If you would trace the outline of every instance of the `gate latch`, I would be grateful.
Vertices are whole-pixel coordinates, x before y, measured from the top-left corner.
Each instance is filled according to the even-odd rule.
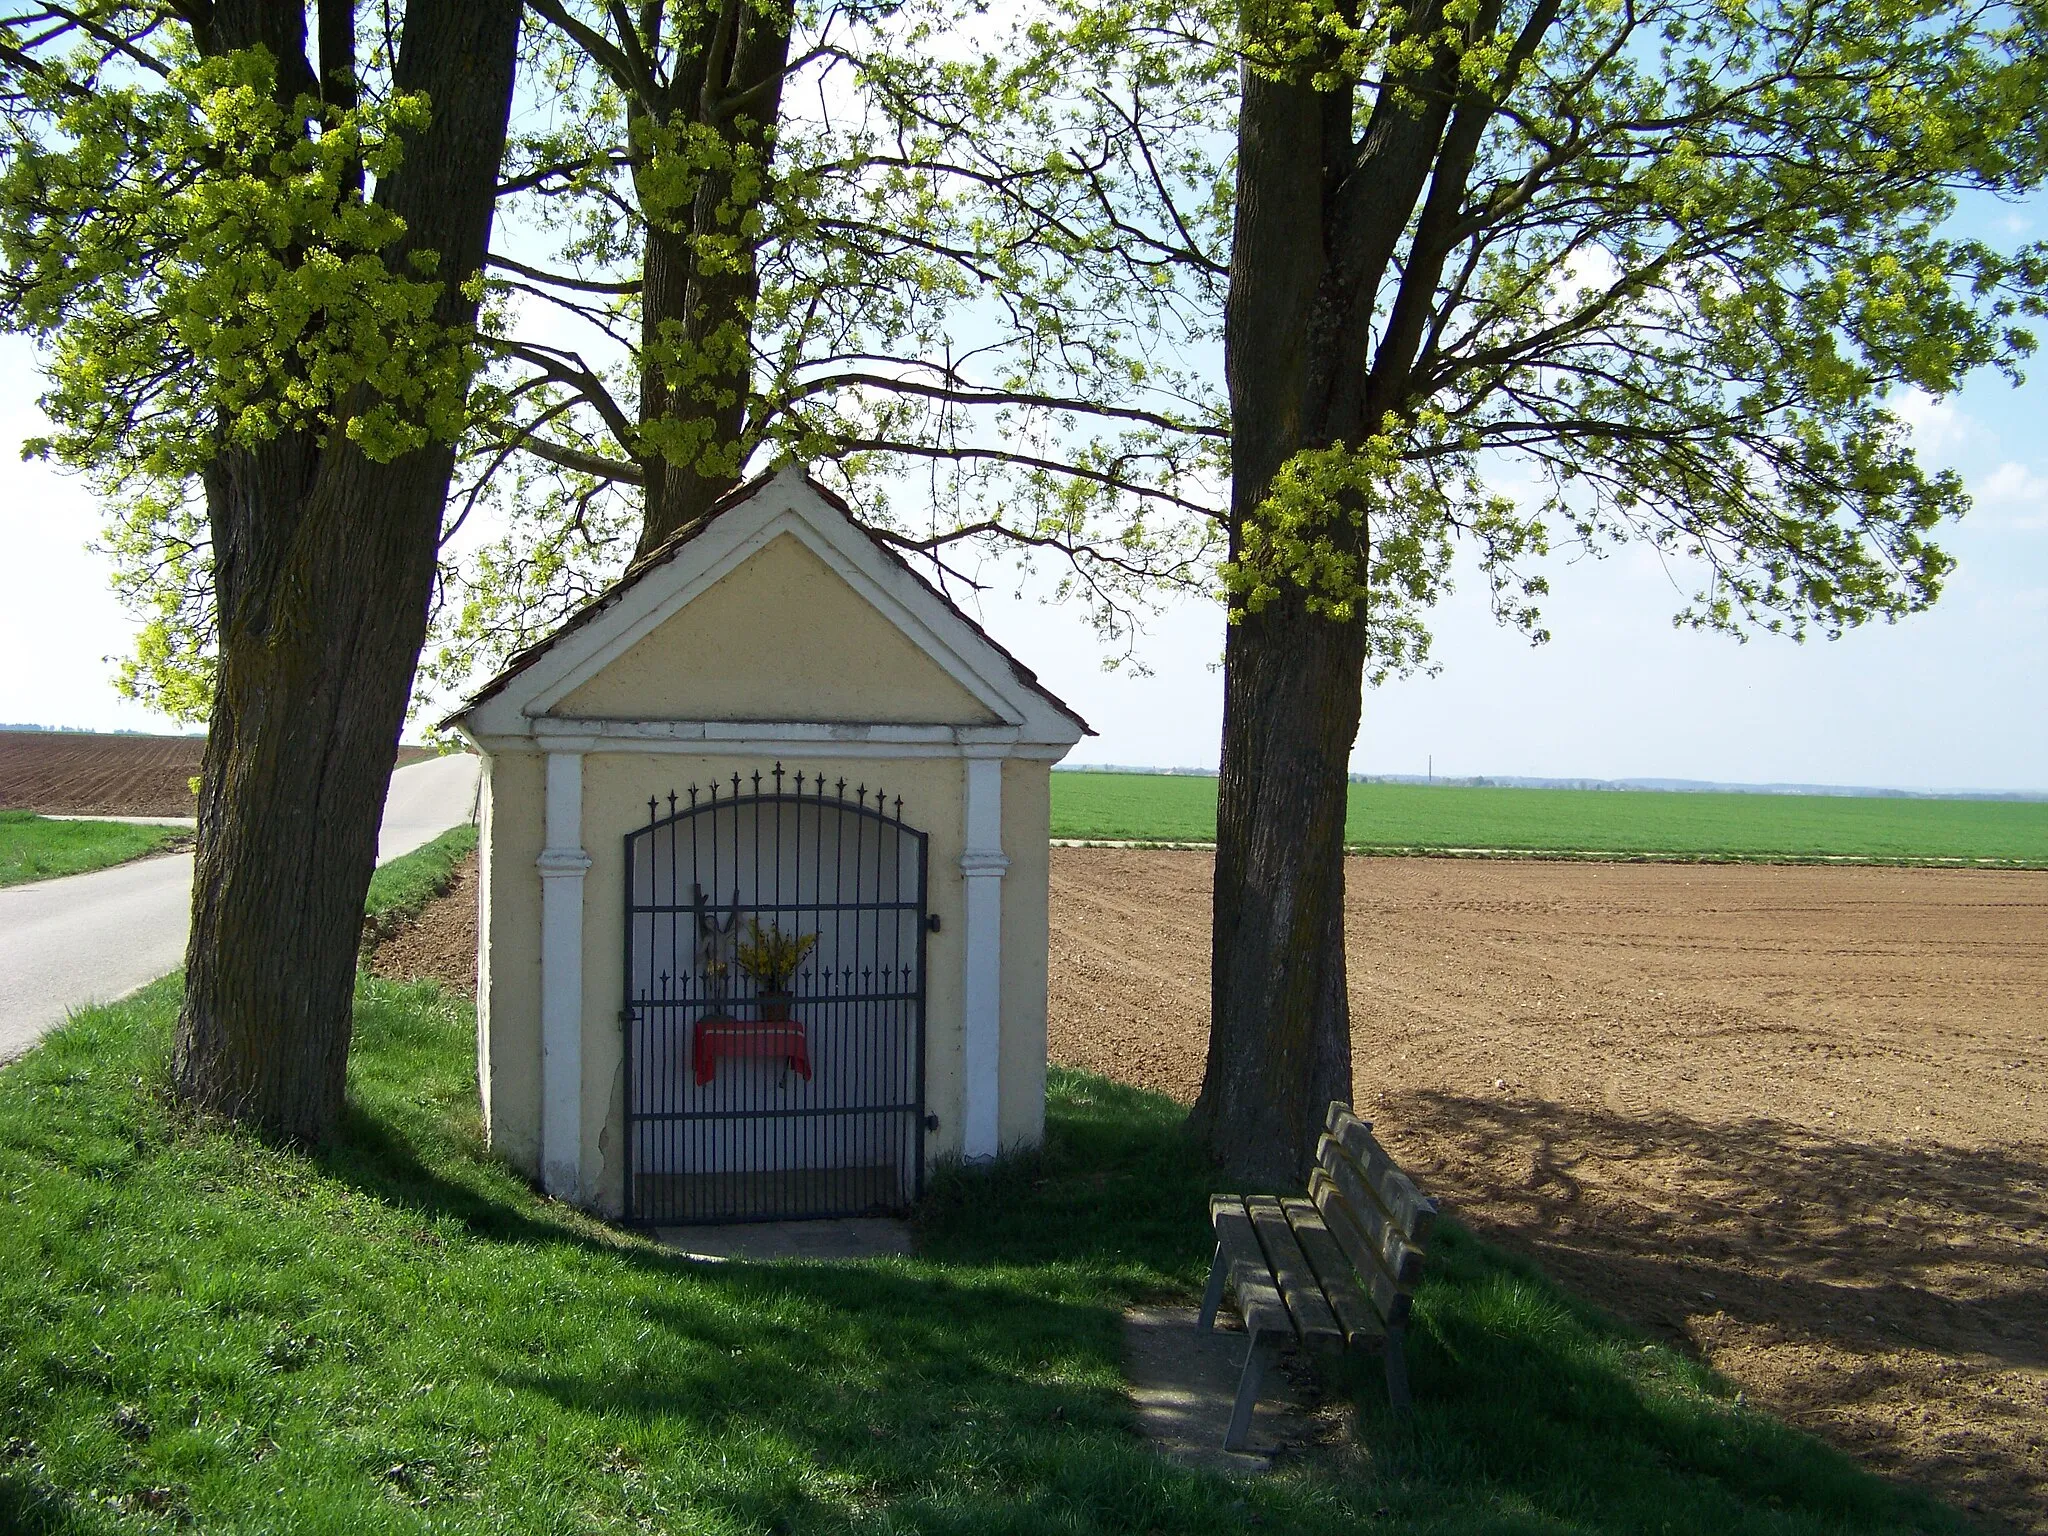
[[[939,932],[941,928],[941,919],[938,913],[934,912],[927,915],[925,921],[928,931],[935,933]]]

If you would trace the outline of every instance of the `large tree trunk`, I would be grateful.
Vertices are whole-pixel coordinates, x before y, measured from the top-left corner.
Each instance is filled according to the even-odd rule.
[[[439,444],[380,465],[336,431],[323,439],[290,435],[253,452],[224,452],[205,480],[216,550],[221,659],[201,786],[192,925],[173,1061],[173,1081],[182,1100],[287,1140],[317,1143],[333,1129],[343,1098],[356,953],[384,798],[426,622],[453,447]],[[433,318],[446,326],[472,322],[476,307],[460,287],[483,263],[510,103],[520,6],[516,0],[410,0],[394,75],[399,89],[427,93],[433,115],[377,198],[404,219],[409,232],[390,260],[420,249],[438,251],[444,287]],[[263,43],[280,53],[278,33],[299,12],[298,46],[282,56],[303,58],[303,6],[245,4],[216,10],[209,52]]]
[[[1265,1186],[1298,1184],[1310,1165],[1327,1100],[1351,1098],[1351,1053],[1343,937],[1343,829],[1348,757],[1359,724],[1366,636],[1362,603],[1343,621],[1317,613],[1283,574],[1279,597],[1233,623],[1228,637],[1215,893],[1210,1055],[1191,1124],[1232,1175]],[[1421,223],[1447,220],[1458,207],[1476,135],[1451,132],[1452,155],[1439,157],[1461,82],[1458,50],[1438,47],[1429,69],[1378,95],[1361,132],[1354,128],[1355,87],[1335,58],[1304,62],[1292,81],[1245,71],[1240,110],[1236,215],[1225,331],[1225,367],[1233,414],[1231,552],[1236,558],[1280,468],[1298,451],[1361,443],[1390,417],[1405,420],[1419,310],[1397,303],[1388,324],[1376,325],[1375,306],[1425,187],[1435,205]],[[1333,509],[1324,537],[1362,565],[1372,535],[1367,520]],[[1435,38],[1444,20],[1445,0],[1416,0],[1401,26],[1408,39]],[[1441,250],[1411,247],[1399,287],[1432,292]],[[1480,31],[1496,25],[1499,0],[1482,0]],[[1252,16],[1246,25],[1290,27],[1289,14]]]
[[[1298,1187],[1310,1163],[1326,1103],[1351,1098],[1350,1044],[1343,937],[1343,835],[1347,759],[1360,719],[1363,628],[1311,613],[1298,593],[1288,592],[1228,628],[1212,937],[1212,1018],[1207,1068],[1190,1126],[1233,1178],[1264,1188]],[[1240,116],[1238,195],[1224,356],[1233,412],[1232,555],[1281,465],[1297,450],[1351,438],[1360,420],[1356,391],[1331,387],[1363,344],[1340,293],[1341,251],[1334,251],[1327,205],[1350,143],[1349,95],[1246,74]]]
[[[1232,625],[1226,639],[1224,726],[1212,932],[1212,1016],[1206,1072],[1193,1124],[1234,1178],[1263,1189],[1298,1187],[1305,1174],[1327,1103],[1352,1098],[1352,1073],[1343,935],[1345,763],[1359,724],[1362,642],[1357,625],[1335,625],[1291,603],[1273,605]]]
[[[742,186],[730,171],[719,167],[703,174],[682,226],[649,209],[642,289],[642,424],[654,428],[642,467],[645,496],[636,560],[696,521],[737,482],[747,448],[743,441],[753,379],[752,334],[759,279],[751,222],[765,200],[794,6],[727,0],[723,8],[699,12],[696,50],[679,65],[667,112],[673,122],[700,120],[733,152],[757,162]],[[680,346],[680,368],[668,356]]]

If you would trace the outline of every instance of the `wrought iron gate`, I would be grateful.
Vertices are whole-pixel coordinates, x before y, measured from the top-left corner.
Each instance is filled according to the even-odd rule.
[[[900,1210],[921,1195],[923,1178],[927,836],[901,820],[902,798],[798,772],[788,786],[779,763],[771,773],[732,778],[649,801],[649,823],[626,837],[626,1207],[629,1220],[652,1225],[801,1218]]]

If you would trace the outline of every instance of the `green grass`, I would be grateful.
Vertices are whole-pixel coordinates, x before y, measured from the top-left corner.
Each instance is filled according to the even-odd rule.
[[[77,1018],[0,1077],[0,1530],[32,1536],[111,1532],[845,1532],[969,1536],[1267,1532],[1669,1533],[1690,1536],[1966,1531],[1959,1518],[1748,1408],[1700,1366],[1622,1330],[1451,1226],[1416,1306],[1413,1420],[1391,1421],[1368,1377],[1337,1373],[1333,1385],[1360,1395],[1362,1451],[1244,1482],[1165,1464],[1133,1436],[1119,1371],[1119,1311],[1138,1298],[1193,1297],[1205,1265],[1207,1172],[1183,1143],[1172,1103],[1075,1072],[1053,1074],[1047,1147],[986,1173],[942,1175],[920,1221],[920,1256],[858,1265],[693,1264],[545,1200],[485,1152],[478,1123],[471,1010],[433,988],[362,980],[347,1118],[339,1142],[316,1156],[278,1150],[172,1110],[162,1089],[176,979]]]
[[[1806,860],[1844,859],[1874,862],[1979,862],[2048,868],[2048,802],[1952,800],[1689,792],[1555,790],[1355,783],[1350,786],[1345,840],[1358,851],[1504,850],[1551,856],[1595,854],[1692,859]],[[1052,776],[1052,832],[1055,837],[1169,842],[1214,840],[1217,780],[1203,776],[1062,772]]]
[[[190,837],[189,829],[118,822],[54,820],[26,811],[0,810],[0,887],[91,871],[132,860]]]

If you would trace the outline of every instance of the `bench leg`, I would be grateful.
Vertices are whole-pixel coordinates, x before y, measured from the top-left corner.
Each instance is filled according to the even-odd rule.
[[[1409,1389],[1404,1342],[1405,1328],[1396,1327],[1388,1331],[1384,1353],[1385,1378],[1390,1405],[1396,1414],[1409,1413],[1412,1403]]]
[[[1268,1341],[1269,1335],[1255,1333],[1249,1340],[1246,1358],[1234,1407],[1223,1441],[1224,1451],[1240,1451],[1247,1441],[1257,1396],[1266,1371],[1277,1355],[1277,1345]]]
[[[1198,1319],[1198,1331],[1206,1333],[1213,1329],[1214,1320],[1222,1298],[1225,1278],[1225,1262],[1223,1248],[1219,1241],[1216,1249],[1204,1294]]]

